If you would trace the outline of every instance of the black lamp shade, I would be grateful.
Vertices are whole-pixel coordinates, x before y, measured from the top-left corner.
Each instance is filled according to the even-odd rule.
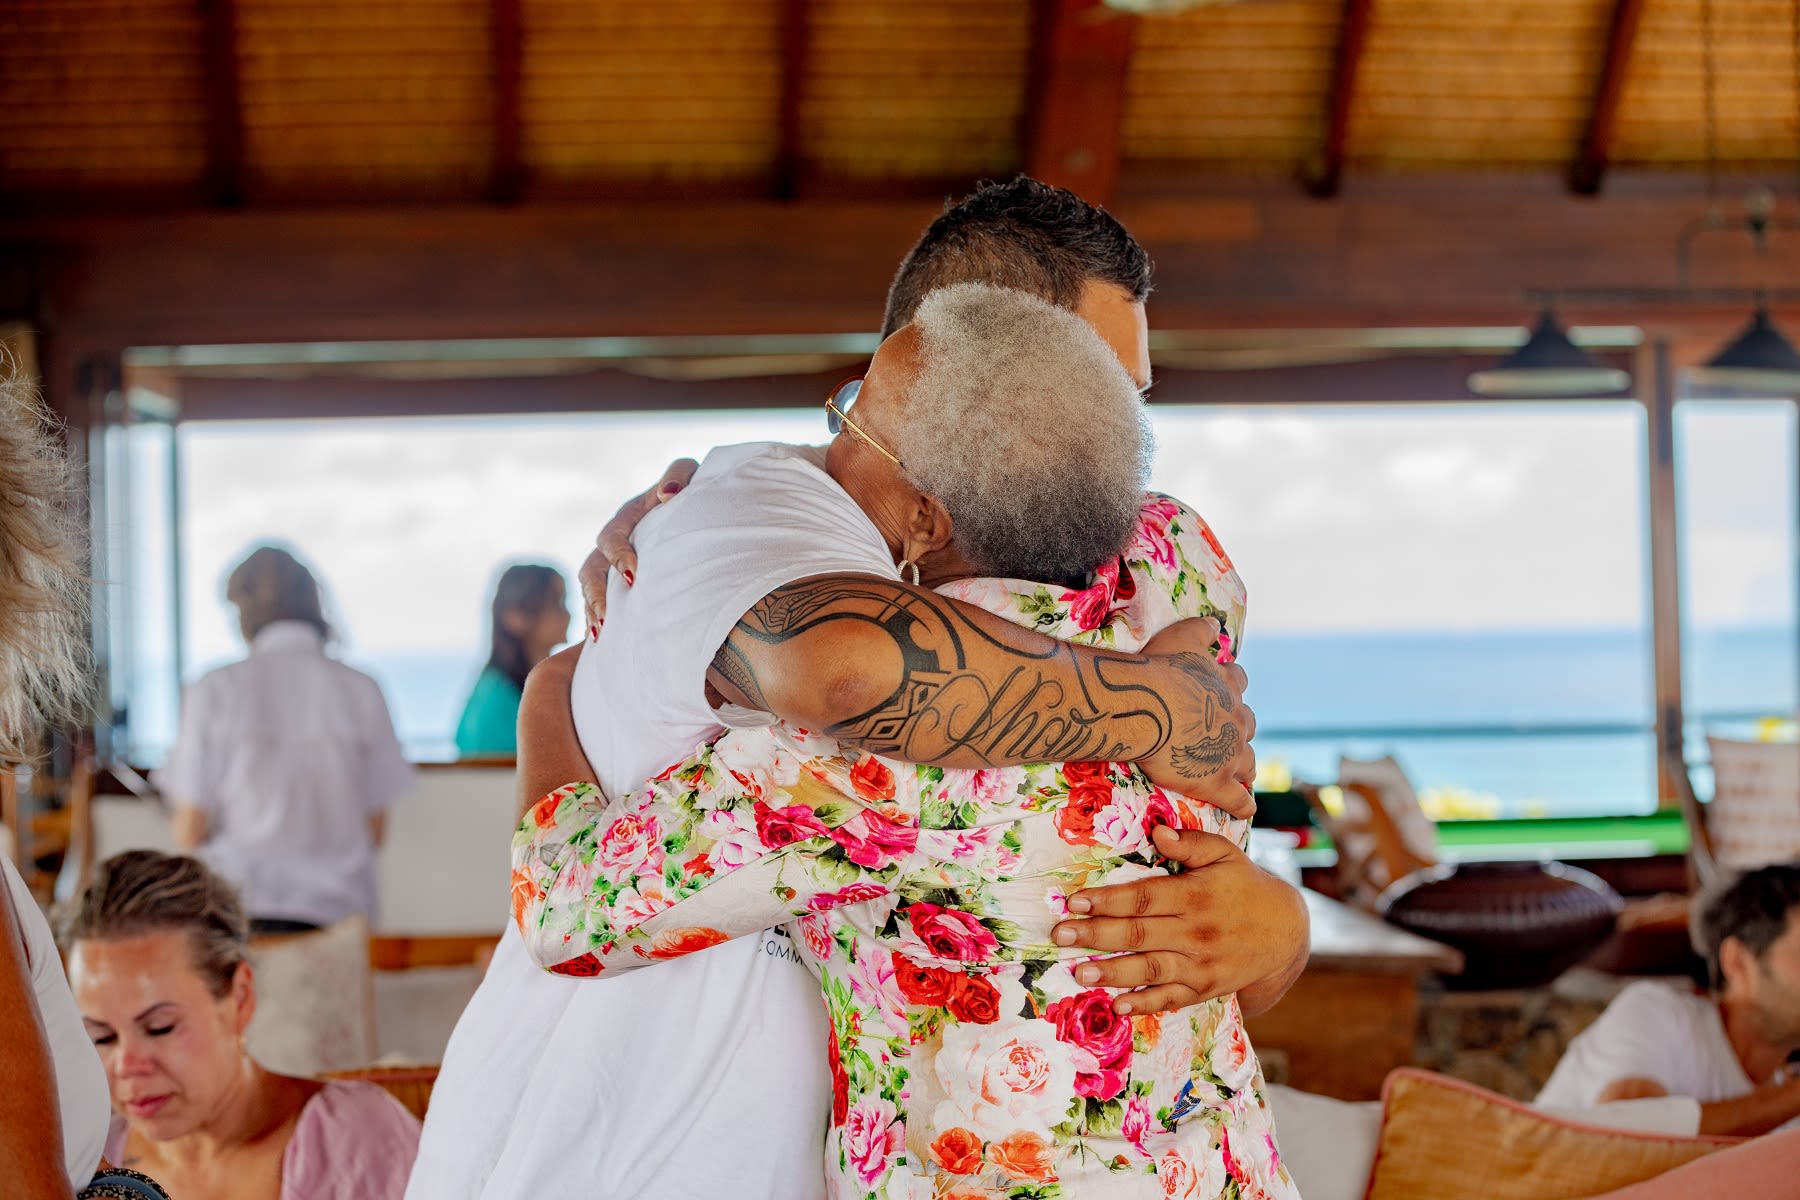
[[[1479,396],[1568,397],[1619,393],[1631,385],[1627,372],[1605,365],[1573,343],[1547,308],[1527,341],[1495,367],[1470,374],[1467,387]]]
[[[1703,366],[1690,371],[1690,380],[1704,385],[1742,391],[1774,392],[1784,394],[1800,393],[1800,353],[1774,324],[1766,308],[1759,306],[1744,332]]]

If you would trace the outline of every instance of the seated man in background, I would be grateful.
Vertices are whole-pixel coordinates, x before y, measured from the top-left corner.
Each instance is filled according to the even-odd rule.
[[[1687,1096],[1701,1102],[1700,1133],[1741,1136],[1762,1134],[1800,1119],[1800,1071],[1788,1065],[1800,1047],[1800,864],[1784,864],[1748,872],[1698,907],[1698,942],[1710,968],[1715,993],[1703,996],[1647,980],[1626,987],[1591,1028],[1575,1039],[1538,1098],[1539,1105],[1569,1108],[1664,1095]]]

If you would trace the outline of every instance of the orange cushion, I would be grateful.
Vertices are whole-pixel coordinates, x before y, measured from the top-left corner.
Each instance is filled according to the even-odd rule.
[[[1736,1139],[1645,1134],[1568,1122],[1476,1086],[1421,1070],[1406,1068],[1391,1072],[1384,1085],[1382,1127],[1366,1200],[1577,1200],[1649,1178],[1736,1143]]]

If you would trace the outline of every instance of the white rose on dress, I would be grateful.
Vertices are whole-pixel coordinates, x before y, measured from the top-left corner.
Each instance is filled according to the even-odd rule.
[[[1112,802],[1094,817],[1094,835],[1097,843],[1117,853],[1131,853],[1142,849],[1150,843],[1144,827],[1147,813],[1147,800],[1142,794],[1132,790],[1115,787]]]
[[[1215,1200],[1223,1192],[1228,1178],[1222,1152],[1211,1145],[1210,1137],[1202,1133],[1195,1144],[1167,1151],[1157,1164],[1157,1174],[1166,1200]]]
[[[750,808],[746,805],[739,808],[710,811],[701,823],[700,834],[714,844],[706,852],[716,868],[729,870],[738,869],[762,856],[764,849],[756,830]]]
[[[1056,1041],[1054,1025],[1044,1021],[1005,1020],[991,1025],[953,1024],[945,1029],[935,1067],[948,1098],[938,1106],[934,1119],[938,1128],[964,1127],[993,1143],[1021,1130],[1046,1135],[1066,1118],[1074,1093],[1075,1067],[1068,1046]]]
[[[1241,1092],[1250,1086],[1254,1079],[1256,1063],[1246,1032],[1240,1022],[1234,1020],[1220,1023],[1216,1030],[1210,1060],[1211,1069],[1223,1084],[1234,1092]]]

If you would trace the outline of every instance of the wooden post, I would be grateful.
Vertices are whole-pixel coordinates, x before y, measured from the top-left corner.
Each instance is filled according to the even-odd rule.
[[[1673,411],[1677,389],[1669,341],[1659,337],[1640,347],[1635,377],[1648,420],[1648,483],[1655,694],[1655,723],[1659,809],[1679,809],[1681,790],[1672,773],[1685,768],[1682,695],[1679,536],[1674,448]]]

